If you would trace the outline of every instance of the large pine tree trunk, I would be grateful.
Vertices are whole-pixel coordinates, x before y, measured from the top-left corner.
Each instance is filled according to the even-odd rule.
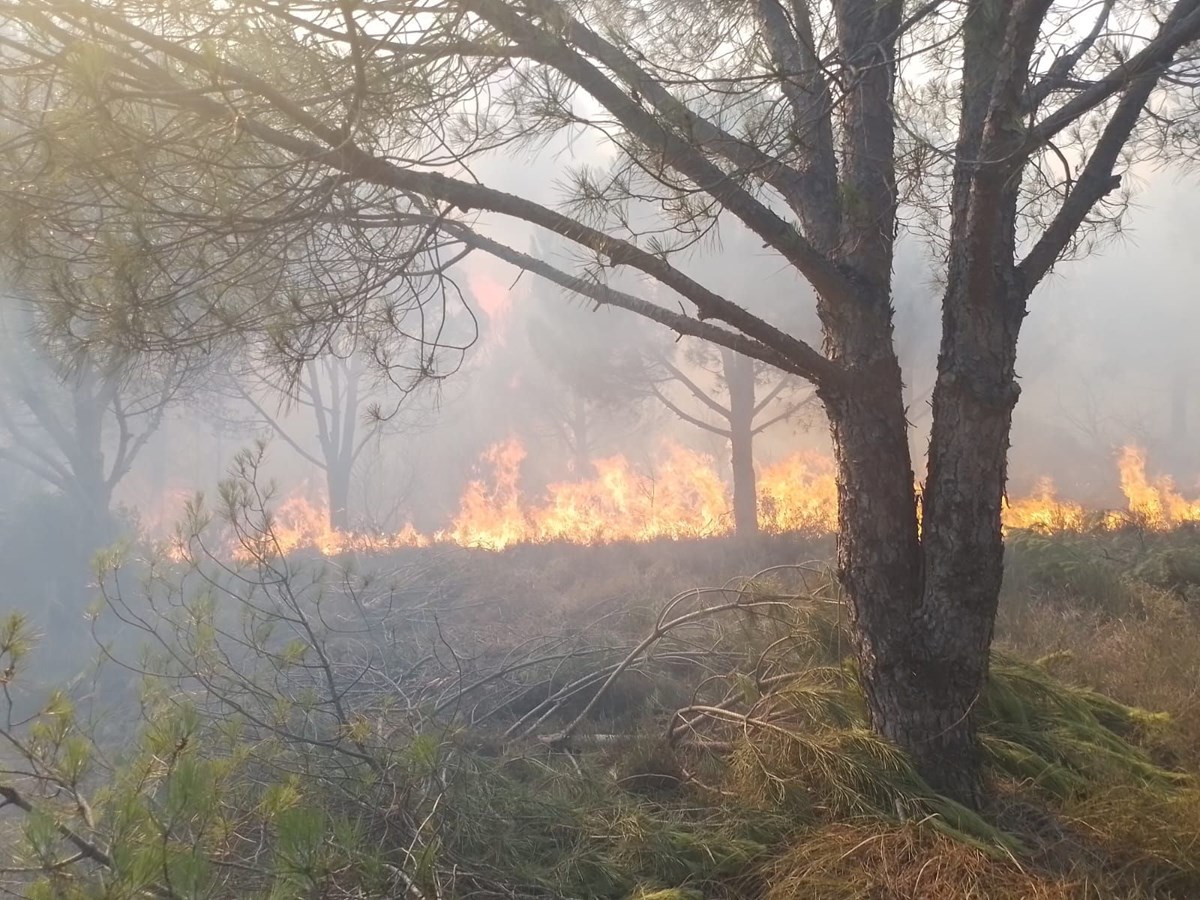
[[[1029,288],[1016,268],[1016,223],[1024,133],[1020,113],[1028,63],[1041,18],[1002,4],[976,3],[964,26],[962,109],[952,201],[952,218],[946,288],[942,304],[942,333],[922,511],[922,590],[913,618],[914,694],[907,702],[914,708],[912,733],[890,733],[911,755],[932,786],[974,806],[982,797],[975,712],[987,683],[989,659],[1003,571],[1002,513],[1012,415],[1019,393],[1015,373],[1016,348]]]
[[[920,635],[915,628],[921,592],[921,549],[919,543],[915,493],[898,366],[885,349],[871,365],[863,358],[863,374],[855,388],[824,397],[831,424],[838,475],[839,515],[837,558],[840,578],[852,615],[860,677],[872,728],[911,753],[926,777],[937,774],[921,764],[925,738],[935,730],[929,685],[933,668],[921,662]]]
[[[931,447],[930,470],[918,536],[915,493],[897,372],[880,375],[879,389],[828,400],[838,466],[840,508],[838,558],[841,579],[854,617],[860,675],[872,727],[908,753],[922,777],[935,789],[973,805],[982,798],[974,712],[985,683],[1002,570],[1000,519],[1010,407],[980,404],[972,394],[946,387],[938,393],[939,417]]]
[[[1012,414],[1019,392],[1014,371],[1018,330],[1025,313],[1023,292],[1014,284],[1005,284],[1005,266],[989,266],[988,284],[956,279],[952,273],[945,304],[944,328],[923,504],[923,540],[925,575],[919,626],[929,656],[939,662],[934,680],[943,686],[936,697],[945,726],[931,735],[933,765],[942,757],[969,761],[964,766],[947,768],[939,786],[956,796],[975,800],[979,787],[972,773],[978,748],[972,712],[987,681],[989,655],[1003,572],[1003,543],[1001,524]]]
[[[854,203],[842,205],[842,261],[857,273],[863,290],[853,303],[819,303],[828,349],[850,374],[847,385],[822,392],[832,423],[839,474],[841,576],[856,619],[861,676],[872,727],[904,749],[932,787],[970,804],[982,797],[974,714],[987,681],[989,656],[1003,567],[1001,514],[1012,411],[1017,395],[1014,368],[1017,338],[1029,289],[1015,268],[1015,222],[1024,136],[1022,106],[1027,67],[1041,20],[1035,5],[972,0],[963,28],[962,108],[953,189],[947,286],[943,301],[942,339],[919,535],[903,401],[904,389],[893,349],[890,291],[893,233],[877,224],[895,221],[896,195],[892,168],[879,169],[880,154],[893,146],[890,55],[880,49],[897,24],[901,4],[856,0],[842,4],[839,33],[844,55],[864,72],[858,89],[846,96],[843,180],[854,188]]]
[[[855,374],[848,388],[824,396],[832,427],[839,477],[839,563],[841,576],[855,619],[861,677],[872,727],[906,751],[931,787],[973,805],[982,797],[974,713],[985,685],[1003,567],[1001,516],[1012,413],[1018,394],[1014,369],[1017,337],[1025,309],[1023,292],[1008,266],[985,266],[988,278],[971,280],[971,256],[964,247],[961,264],[952,264],[944,305],[943,337],[919,533],[900,370],[890,346],[891,311],[883,301],[853,312],[854,322],[831,319],[836,351]]]
[[[820,390],[831,422],[838,473],[839,505],[838,566],[854,620],[860,677],[872,728],[908,753],[921,774],[933,787],[970,801],[978,796],[978,766],[972,743],[968,711],[978,693],[978,673],[986,671],[987,645],[978,639],[974,621],[954,614],[938,622],[944,611],[928,605],[925,586],[931,575],[920,536],[902,376],[895,350],[891,299],[894,229],[898,197],[890,156],[894,143],[894,58],[889,51],[901,22],[901,3],[849,0],[837,5],[842,56],[861,75],[844,100],[841,178],[846,201],[839,205],[840,240],[834,249],[842,264],[855,273],[860,288],[852,301],[818,300],[828,354],[847,372],[846,384]]]

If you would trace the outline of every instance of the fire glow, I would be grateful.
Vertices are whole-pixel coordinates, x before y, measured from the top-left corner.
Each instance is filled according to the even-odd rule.
[[[715,537],[733,532],[731,492],[711,457],[676,445],[668,445],[652,475],[639,472],[623,455],[596,460],[592,479],[548,484],[537,501],[530,501],[521,490],[520,469],[526,453],[520,442],[512,438],[486,450],[479,466],[488,474],[471,481],[463,491],[457,515],[446,529],[426,535],[409,524],[396,532],[375,534],[334,530],[328,524],[328,510],[297,495],[278,505],[271,519],[271,550],[282,555],[305,548],[330,556],[352,551],[369,552],[443,544],[497,550],[519,544],[559,542],[594,544]],[[1029,496],[1008,502],[1002,516],[1005,528],[1068,531],[1087,527],[1114,528],[1133,523],[1153,530],[1200,522],[1200,502],[1183,498],[1168,478],[1152,479],[1147,475],[1144,454],[1135,448],[1125,448],[1118,459],[1121,487],[1127,502],[1126,510],[1093,514],[1079,504],[1058,497],[1050,481],[1044,479]],[[798,453],[758,471],[759,530],[770,535],[802,531],[833,532],[837,522],[835,473],[831,459],[812,453]]]

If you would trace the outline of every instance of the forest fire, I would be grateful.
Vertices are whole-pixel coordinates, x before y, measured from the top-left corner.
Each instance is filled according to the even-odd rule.
[[[411,525],[386,534],[331,529],[325,507],[296,495],[279,504],[273,515],[269,550],[280,554],[307,548],[328,556],[351,551],[370,552],[444,544],[496,550],[523,543],[563,542],[585,544],[713,537],[733,532],[731,492],[712,457],[669,443],[652,474],[641,472],[623,455],[594,461],[594,478],[549,484],[534,501],[521,490],[521,466],[527,452],[518,440],[512,439],[490,447],[481,457],[481,474],[464,489],[457,514],[447,529],[424,534]],[[1126,504],[1125,510],[1090,513],[1083,505],[1058,497],[1049,479],[1043,479],[1029,496],[1010,500],[1003,513],[1006,528],[1065,532],[1090,526],[1110,529],[1133,523],[1155,530],[1200,521],[1200,502],[1183,498],[1168,478],[1150,478],[1142,451],[1125,447],[1117,462]],[[778,534],[803,530],[826,532],[836,529],[836,486],[832,460],[815,453],[796,453],[758,472],[759,527],[764,533]]]

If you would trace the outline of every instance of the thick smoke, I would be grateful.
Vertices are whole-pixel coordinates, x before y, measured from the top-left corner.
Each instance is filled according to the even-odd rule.
[[[351,429],[355,453],[345,504],[353,528],[388,532],[409,523],[429,534],[450,525],[488,447],[515,437],[526,447],[521,484],[532,498],[544,484],[594,476],[593,461],[618,454],[648,472],[667,441],[709,454],[724,477],[730,477],[728,441],[683,419],[646,386],[652,381],[674,406],[712,426],[721,420],[657,367],[666,358],[719,402],[728,394],[719,362],[627,312],[595,308],[494,261],[470,257],[457,277],[478,324],[479,336],[460,373],[403,398],[370,366],[356,376],[354,401],[337,410],[339,427]],[[1193,182],[1169,171],[1149,173],[1124,238],[1087,260],[1063,264],[1031,300],[1018,365],[1023,391],[1016,415],[1011,460],[1011,495],[1023,495],[1048,476],[1062,495],[1094,507],[1120,504],[1116,459],[1123,445],[1143,447],[1152,472],[1171,475],[1186,495],[1200,490],[1200,459],[1194,450],[1200,421],[1200,365],[1192,348],[1200,327],[1200,308],[1194,301],[1200,263],[1192,249],[1200,221],[1200,195]],[[335,384],[319,373],[315,383],[282,385],[250,374],[254,361],[232,365],[224,358],[194,371],[194,387],[170,406],[111,491],[112,532],[167,532],[194,491],[213,491],[239,449],[267,439],[266,472],[282,498],[298,494],[327,505],[331,480],[322,463],[322,424],[312,414],[314,401],[333,411]],[[57,453],[53,427],[23,406],[22,386],[9,379],[4,386],[9,418],[0,430],[0,503],[3,507],[0,572],[11,602],[38,611],[46,628],[61,627],[62,616],[77,622],[90,597],[86,559],[102,540],[79,532],[80,512],[59,486],[16,458],[18,440],[34,458],[51,459]],[[700,240],[682,265],[699,280],[809,340],[820,342],[811,291],[757,242],[732,227]],[[907,376],[914,462],[919,478],[938,343],[939,287],[920,245],[907,243],[896,262],[897,339]],[[762,466],[798,450],[829,452],[824,422],[815,403],[780,404],[807,397],[803,384],[780,393],[770,410],[788,412],[756,438],[755,459]],[[49,361],[27,371],[71,428],[72,394]],[[92,450],[111,462],[122,438],[117,422],[108,421]],[[524,236],[529,252],[576,264],[565,249]],[[759,398],[772,389],[772,374],[760,372]],[[653,289],[630,279],[618,284],[632,293]],[[5,337],[18,345],[31,339],[18,329]],[[514,189],[527,176],[509,173]]]

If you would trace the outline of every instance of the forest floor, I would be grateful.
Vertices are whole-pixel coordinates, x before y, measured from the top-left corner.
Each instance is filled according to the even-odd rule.
[[[898,753],[869,733],[859,698],[842,599],[828,569],[830,538],[794,536],[594,547],[525,545],[500,553],[444,549],[329,561],[295,556],[237,572],[183,576],[143,566],[108,582],[108,608],[96,621],[127,646],[153,644],[170,663],[140,663],[155,688],[142,687],[129,715],[89,720],[88,737],[99,747],[177,735],[148,713],[150,695],[197,703],[182,740],[206,760],[246,759],[240,774],[220,768],[220,829],[258,835],[252,868],[238,843],[189,833],[191,844],[226,868],[206,896],[305,895],[320,880],[324,897],[383,896],[379,872],[392,872],[413,898],[489,897],[819,900],[937,898],[1187,898],[1200,896],[1200,563],[1200,532],[1129,530],[1010,535],[991,686],[977,707],[992,801],[977,814],[932,793]],[[353,838],[334,829],[317,842],[340,861],[296,880],[292,829],[321,828],[284,823],[280,795],[291,791],[356,823]],[[91,776],[104,808],[136,762],[128,761]],[[402,795],[391,811],[378,809],[379,783]],[[153,777],[169,808],[172,792],[170,766]],[[103,846],[138,840],[90,825]],[[268,700],[293,704],[267,723]],[[144,838],[144,853],[162,852],[168,840]],[[278,776],[285,760],[308,781]],[[290,631],[286,643],[267,635],[275,625]],[[364,762],[364,774],[346,775],[346,763]]]

